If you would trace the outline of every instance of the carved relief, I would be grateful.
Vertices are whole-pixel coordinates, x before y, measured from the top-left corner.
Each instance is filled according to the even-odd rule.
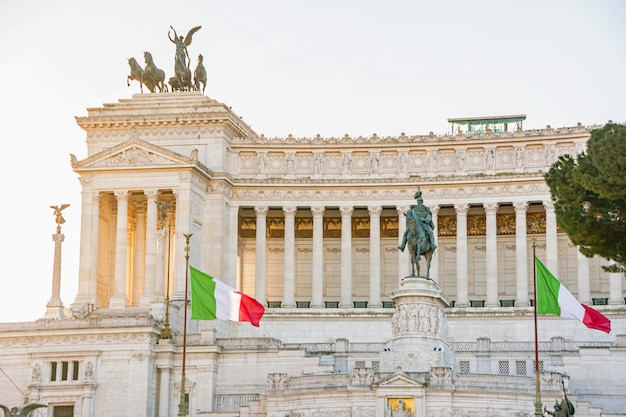
[[[373,374],[371,368],[354,368],[352,374],[352,385],[368,386],[372,384],[373,378]]]
[[[287,385],[287,373],[269,373],[268,376],[268,389],[275,390],[284,390]]]

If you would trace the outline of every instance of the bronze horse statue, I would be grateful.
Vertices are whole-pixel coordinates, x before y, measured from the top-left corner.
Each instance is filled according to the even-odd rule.
[[[427,272],[425,278],[430,279],[429,275],[432,258],[435,248],[428,235],[426,232],[421,220],[412,216],[407,218],[407,227],[409,231],[407,242],[409,248],[412,270],[411,277],[420,276],[420,262],[421,256],[425,256]],[[417,269],[417,275],[415,273]]]
[[[158,87],[159,92],[167,92],[169,87],[164,83],[165,79],[165,72],[157,67],[154,63],[151,53],[146,51],[144,53],[144,57],[146,65],[144,72],[143,79],[144,83],[149,90],[154,93]]]
[[[203,55],[200,54],[198,57],[198,63],[196,68],[194,72],[194,90],[200,91],[204,94],[205,89],[207,80],[207,73],[205,68],[203,64]],[[200,90],[200,84],[202,84],[202,90]]]
[[[127,85],[130,86],[130,80],[137,80],[140,84],[140,90],[143,94],[143,87],[144,83],[143,79],[144,75],[144,70],[133,56],[127,60],[128,61],[131,71],[130,75],[128,75],[127,80]]]

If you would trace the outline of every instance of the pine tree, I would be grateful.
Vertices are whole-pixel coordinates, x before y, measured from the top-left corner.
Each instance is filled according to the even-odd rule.
[[[587,151],[580,154],[575,158],[570,155],[563,155],[553,164],[545,177],[555,204],[558,225],[564,230],[575,245],[579,246],[581,253],[587,256],[599,255],[616,263],[610,270],[624,272],[626,268],[626,126],[610,122],[602,128],[593,130],[587,144]]]

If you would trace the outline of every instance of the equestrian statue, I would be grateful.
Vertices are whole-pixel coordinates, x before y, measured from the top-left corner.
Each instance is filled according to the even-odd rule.
[[[405,213],[407,226],[404,232],[401,244],[397,248],[403,252],[408,243],[412,270],[410,277],[420,276],[420,260],[423,255],[425,257],[427,270],[425,278],[430,279],[429,275],[431,262],[436,246],[433,232],[434,228],[431,209],[423,204],[422,192],[419,187],[414,197],[416,198],[417,205]]]

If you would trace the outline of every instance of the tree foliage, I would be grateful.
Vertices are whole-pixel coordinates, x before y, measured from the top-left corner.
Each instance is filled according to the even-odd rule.
[[[587,151],[580,154],[575,158],[570,155],[563,155],[553,164],[545,177],[555,204],[558,225],[564,230],[575,245],[579,246],[581,253],[587,256],[599,255],[616,263],[612,270],[624,272],[626,268],[626,126],[609,122],[603,128],[592,131],[591,136],[587,143]]]

